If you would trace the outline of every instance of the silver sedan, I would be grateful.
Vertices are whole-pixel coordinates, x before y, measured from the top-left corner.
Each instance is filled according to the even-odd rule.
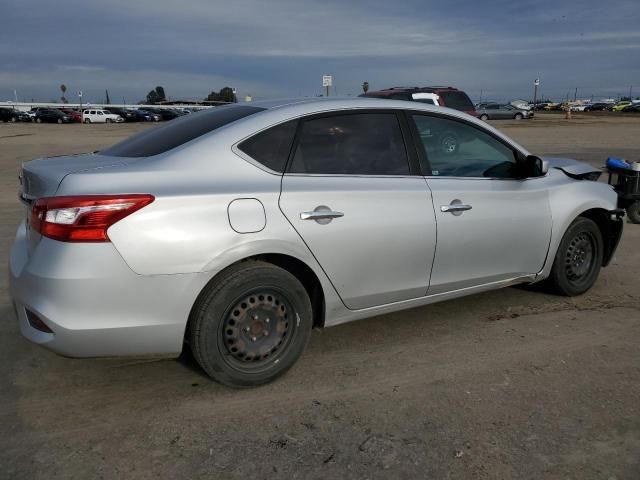
[[[76,357],[163,354],[179,355],[186,343],[207,375],[230,386],[253,386],[273,380],[292,366],[304,349],[313,327],[319,328],[517,284],[544,281],[560,295],[578,295],[587,291],[611,259],[623,230],[616,195],[609,185],[597,182],[598,172],[579,161],[538,158],[487,124],[458,111],[412,102],[360,98],[344,100],[311,100],[225,106],[193,114],[143,132],[101,152],[36,160],[23,164],[21,198],[27,207],[10,254],[10,286],[22,333],[27,339],[61,354]]]

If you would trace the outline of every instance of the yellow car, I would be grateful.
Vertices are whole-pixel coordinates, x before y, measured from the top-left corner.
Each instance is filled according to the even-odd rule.
[[[632,102],[630,101],[622,101],[617,103],[612,107],[612,111],[622,111],[622,109],[632,104]]]

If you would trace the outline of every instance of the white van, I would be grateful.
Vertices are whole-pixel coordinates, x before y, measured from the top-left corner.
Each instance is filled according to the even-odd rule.
[[[117,123],[124,122],[124,119],[120,116],[112,113],[106,110],[98,109],[84,109],[83,112],[83,123],[111,123],[115,122]]]

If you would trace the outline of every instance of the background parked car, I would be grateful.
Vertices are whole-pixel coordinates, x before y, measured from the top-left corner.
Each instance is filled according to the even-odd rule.
[[[508,119],[513,119],[520,120],[526,118],[531,118],[534,113],[527,110],[523,110],[507,104],[489,103],[477,104],[476,109],[477,115],[481,120]]]
[[[462,111],[476,117],[476,113],[473,104],[465,92],[453,87],[431,86],[433,87],[395,87],[383,90],[375,91],[360,95],[362,97],[415,101],[420,101],[420,98],[414,98],[414,94],[419,93],[428,93],[435,94],[438,102],[434,104]],[[424,103],[433,103],[431,102],[421,101]]]
[[[73,121],[72,117],[66,114],[59,110],[55,109],[39,109],[35,115],[35,121],[38,123],[56,123],[60,124],[65,123],[70,123]]]
[[[154,115],[156,114],[142,110],[138,109],[136,110],[132,110],[132,112],[135,116],[136,117],[136,121],[159,121],[161,117],[157,116],[159,120],[155,120]]]
[[[180,116],[184,115],[183,113],[176,110],[171,109],[167,108],[149,108],[144,109],[161,117],[159,118],[164,121],[172,120]]]
[[[106,110],[98,109],[87,109],[83,111],[83,119],[84,123],[107,123],[124,122],[123,118]]]
[[[632,102],[630,101],[621,101],[612,106],[612,111],[617,112],[621,111],[626,107],[632,105]]]
[[[159,114],[146,108],[142,108],[137,111],[142,112],[151,117],[151,120],[157,122],[162,120],[162,116]]]
[[[79,111],[71,109],[60,109],[60,112],[61,111],[72,118],[73,122],[77,123],[81,123],[82,121],[82,115]]]
[[[0,108],[0,121],[7,122],[29,121],[31,120],[28,114],[24,112],[10,108]]]
[[[622,112],[630,113],[640,113],[640,103],[631,103],[633,104],[627,106],[622,109]]]
[[[584,110],[585,111],[589,112],[590,111],[605,111],[609,110],[611,106],[609,103],[601,102],[597,102],[586,106]]]
[[[138,121],[138,117],[133,111],[121,108],[113,107],[105,107],[105,109],[113,114],[118,115],[123,118],[125,122],[134,122]]]

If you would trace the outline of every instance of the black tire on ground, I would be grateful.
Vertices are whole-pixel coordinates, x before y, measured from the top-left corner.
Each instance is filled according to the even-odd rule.
[[[112,123],[112,120],[109,118],[107,118],[106,121],[106,123]]]
[[[36,122],[38,123],[42,123],[42,119],[40,118],[36,118]]]
[[[63,122],[63,120],[62,119],[58,119],[57,122],[58,124],[62,124]]]
[[[251,387],[270,382],[286,372],[296,361],[305,349],[313,323],[312,307],[306,290],[297,278],[285,270],[268,263],[250,260],[231,267],[204,289],[196,302],[190,316],[188,338],[194,357],[206,373],[216,381],[231,387]]]
[[[627,207],[626,211],[629,219],[631,223],[638,224],[640,224],[640,201],[636,201]]]
[[[91,121],[88,117],[87,119],[84,119],[84,123],[87,124],[91,123]]]
[[[10,121],[12,122],[10,123],[15,123],[17,122],[17,118],[14,116],[12,116]]]
[[[484,114],[482,114],[479,118],[484,121],[487,121],[489,119],[488,115]]]
[[[516,120],[520,120],[523,119],[523,115],[520,113],[516,113],[514,116],[515,121]]]
[[[563,236],[556,254],[550,276],[547,281],[549,285],[555,293],[566,296],[574,296],[582,294],[589,290],[597,279],[603,260],[603,241],[601,233],[596,223],[586,217],[578,217],[569,227]]]

